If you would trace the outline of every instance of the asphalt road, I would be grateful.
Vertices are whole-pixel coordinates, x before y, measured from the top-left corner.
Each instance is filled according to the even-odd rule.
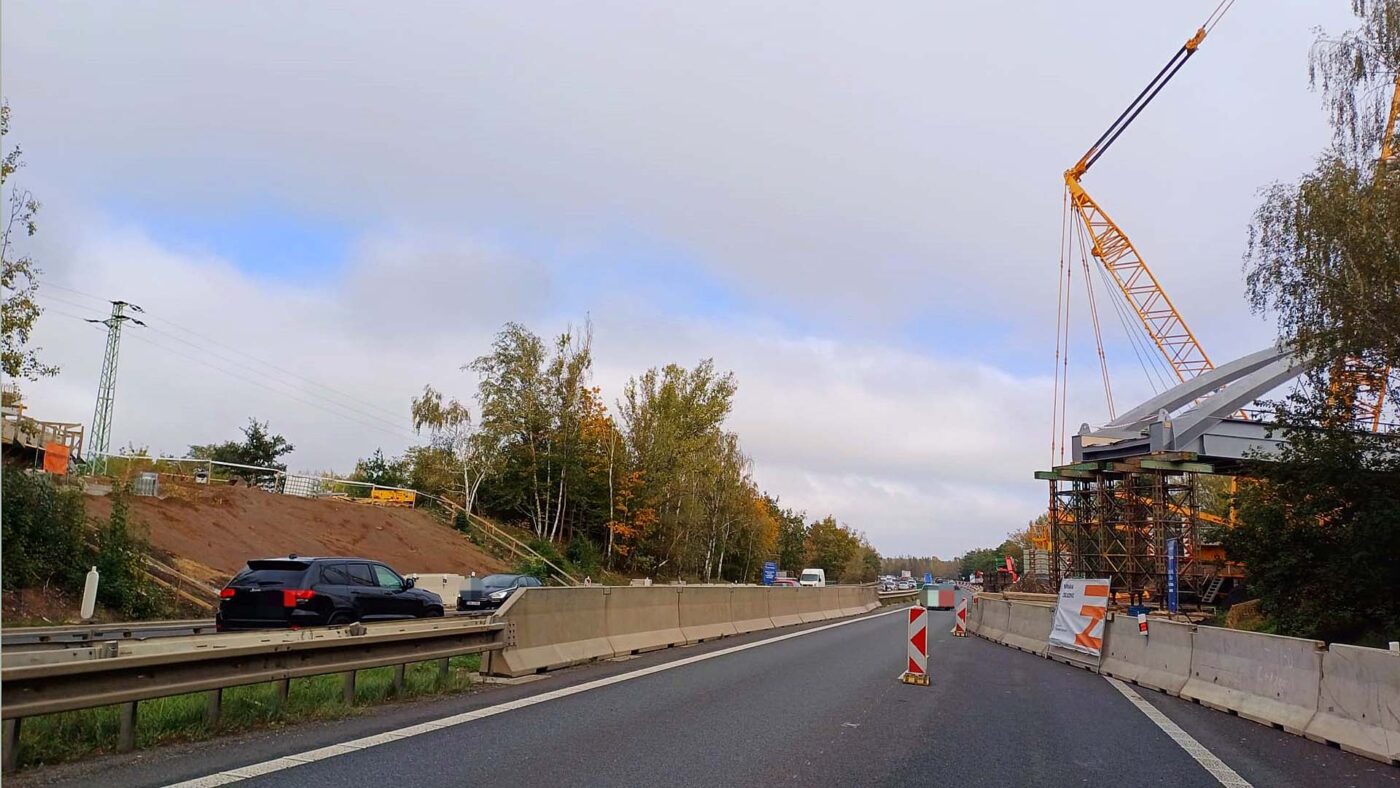
[[[752,785],[1119,785],[1213,786],[1221,783],[1103,677],[975,638],[952,639],[950,613],[930,612],[932,687],[905,686],[895,679],[904,666],[905,617],[899,613],[865,619],[484,717],[453,726],[273,772],[239,784],[248,786],[469,785],[747,786]],[[459,713],[486,709],[546,692],[790,633],[782,630],[565,671],[531,684],[490,689],[457,699],[398,707],[369,717],[98,764],[104,786],[149,785],[194,778]],[[1400,771],[1257,724],[1143,689],[1135,690],[1244,779],[1257,786],[1400,786]],[[90,783],[96,773],[81,770],[58,776],[58,782]]]

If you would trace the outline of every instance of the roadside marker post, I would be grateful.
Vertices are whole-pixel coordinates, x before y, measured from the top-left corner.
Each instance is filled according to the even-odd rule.
[[[1137,620],[1140,634],[1145,637],[1148,635],[1148,628],[1147,613],[1139,613],[1137,616]]]
[[[927,610],[918,604],[908,609],[908,628],[909,634],[907,646],[907,668],[900,678],[903,683],[925,686],[930,686],[930,681],[927,670]]]
[[[966,637],[967,603],[967,596],[960,597],[956,604],[954,618],[954,627],[951,633],[956,637]]]

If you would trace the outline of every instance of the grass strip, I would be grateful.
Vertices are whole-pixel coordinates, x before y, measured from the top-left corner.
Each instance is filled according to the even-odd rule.
[[[220,721],[212,727],[205,720],[208,693],[185,694],[139,702],[137,711],[136,744],[138,750],[174,742],[203,740],[230,733],[315,720],[336,719],[364,712],[370,706],[396,700],[456,693],[468,689],[480,664],[480,654],[451,657],[448,679],[441,680],[437,661],[410,663],[405,672],[404,693],[396,698],[393,691],[393,666],[358,671],[354,706],[343,702],[343,679],[338,673],[291,680],[286,706],[279,710],[274,682],[230,688],[223,691]],[[25,768],[65,762],[115,751],[119,727],[118,706],[111,706],[25,718],[21,727],[19,766]]]

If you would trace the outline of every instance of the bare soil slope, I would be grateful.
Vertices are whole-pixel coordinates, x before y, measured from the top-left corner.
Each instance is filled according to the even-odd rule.
[[[148,526],[150,543],[157,552],[167,554],[174,566],[192,577],[220,584],[244,566],[247,559],[292,554],[311,556],[339,555],[363,557],[383,561],[402,573],[452,572],[486,574],[507,569],[506,563],[484,551],[426,512],[402,508],[388,508],[327,499],[317,500],[270,493],[251,488],[168,483],[162,479],[162,498],[131,497],[131,521]],[[105,520],[111,511],[111,499],[103,494],[88,497],[87,515]]]

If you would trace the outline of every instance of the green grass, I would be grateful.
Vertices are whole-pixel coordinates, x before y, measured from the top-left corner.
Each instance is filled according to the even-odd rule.
[[[291,680],[286,707],[278,710],[275,684],[269,683],[224,689],[220,723],[212,727],[206,723],[207,693],[181,695],[139,702],[137,714],[136,747],[147,748],[173,742],[203,740],[227,733],[313,720],[328,720],[361,713],[369,706],[393,700],[461,692],[471,686],[471,675],[479,669],[480,657],[475,654],[451,658],[448,681],[440,681],[437,662],[410,663],[405,673],[405,690],[401,698],[394,697],[392,666],[358,671],[354,707],[343,703],[343,681],[339,673]],[[70,761],[116,749],[119,724],[117,706],[25,718],[21,727],[20,768]]]

